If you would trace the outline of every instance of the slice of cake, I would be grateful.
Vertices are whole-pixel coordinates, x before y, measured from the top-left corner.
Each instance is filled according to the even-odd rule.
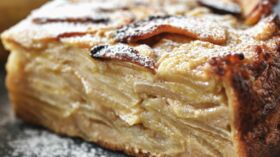
[[[81,138],[97,143],[109,149],[123,151],[128,154],[136,156],[204,157],[275,157],[280,155],[280,54],[279,17],[273,13],[259,12],[261,20],[255,19],[257,24],[252,26],[245,25],[244,18],[239,18],[243,10],[239,3],[231,3],[237,8],[235,12],[226,10],[226,13],[216,14],[215,8],[206,3],[188,0],[54,0],[34,12],[26,19],[3,34],[2,39],[7,49],[11,51],[7,67],[7,84],[14,110],[17,116],[25,121],[43,126],[58,133]]]

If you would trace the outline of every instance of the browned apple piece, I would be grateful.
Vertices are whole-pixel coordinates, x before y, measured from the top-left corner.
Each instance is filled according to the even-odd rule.
[[[262,17],[270,14],[273,8],[273,5],[278,1],[276,0],[227,0],[214,0],[216,1],[210,0],[198,0],[201,4],[214,10],[217,12],[225,13],[240,14],[241,14],[244,19],[245,19],[245,23],[249,25],[253,25],[257,23]]]
[[[111,19],[102,17],[96,18],[88,17],[84,17],[82,18],[34,18],[33,21],[34,23],[39,24],[57,23],[60,22],[75,23],[88,24],[86,23],[101,24],[107,24],[110,20]]]
[[[210,42],[216,44],[223,44],[227,41],[226,31],[224,27],[216,23],[210,21],[204,18],[173,16],[154,16],[156,17],[151,17],[147,20],[142,20],[123,27],[117,31],[115,37],[118,41],[126,43],[130,43],[139,41],[144,40],[163,33],[171,33],[183,35],[187,37]]]
[[[262,17],[267,15],[270,14],[273,8],[273,5],[278,1],[276,0],[238,0],[238,2],[240,5],[242,9],[242,13],[244,18],[245,18],[245,23],[249,25],[253,25],[257,23],[261,18]]]
[[[241,9],[239,5],[235,1],[231,0],[214,0],[216,1],[210,0],[199,0],[199,3],[212,9],[218,12],[226,13],[239,14],[241,13]]]
[[[276,15],[276,14],[272,14],[274,15],[271,15],[262,20],[256,25],[250,29],[248,30],[250,34],[252,34],[256,40],[267,40],[269,39],[277,33],[279,32],[280,23],[279,20],[279,16]]]
[[[93,48],[90,53],[91,57],[102,60],[118,60],[127,62],[131,62],[145,67],[150,69],[153,70],[155,69],[155,65],[154,61],[150,58],[145,56],[141,56],[137,50],[130,47],[126,45],[122,44],[119,44],[111,46],[109,45],[100,45]]]

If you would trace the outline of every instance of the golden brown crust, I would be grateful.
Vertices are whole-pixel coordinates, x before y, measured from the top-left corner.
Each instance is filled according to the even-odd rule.
[[[279,128],[280,118],[279,114],[280,110],[280,91],[278,87],[280,83],[280,71],[279,62],[280,50],[278,47],[277,53],[270,57],[265,57],[271,54],[264,48],[258,46],[257,50],[260,55],[266,56],[262,59],[257,61],[248,67],[253,75],[253,80],[250,80],[240,72],[235,72],[230,80],[233,87],[238,101],[235,105],[235,125],[239,132],[240,148],[245,153],[247,157],[272,157],[280,155],[280,126]]]
[[[236,139],[238,146],[239,155],[246,157],[276,157],[280,155],[280,118],[279,114],[280,110],[280,90],[279,86],[280,82],[280,42],[275,49],[268,48],[267,46],[256,46],[255,51],[258,57],[251,61],[246,59],[243,54],[235,55],[231,55],[221,58],[214,58],[210,63],[214,68],[215,73],[221,77],[233,90],[232,96],[234,101],[232,105],[234,113],[233,127],[237,130]]]

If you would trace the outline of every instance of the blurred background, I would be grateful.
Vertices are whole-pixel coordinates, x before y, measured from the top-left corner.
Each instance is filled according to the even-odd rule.
[[[33,9],[37,8],[47,1],[48,0],[0,0],[0,32],[2,32],[10,27],[14,25],[21,20],[27,16],[31,11]],[[6,60],[8,53],[8,52],[4,50],[2,43],[0,41],[0,61],[2,65]]]
[[[8,53],[3,47],[1,40],[0,41],[0,157],[8,157],[7,155],[7,151],[10,151],[9,150],[5,144],[6,144],[8,140],[5,141],[4,137],[8,137],[6,136],[11,132],[18,129],[10,129],[5,125],[9,123],[7,122],[13,121],[13,117],[8,100],[8,94],[5,87],[5,63],[7,59],[8,55]],[[17,23],[28,15],[31,11],[31,10],[36,8],[43,4],[43,3],[47,1],[48,0],[0,0],[0,34],[4,31]],[[17,130],[22,130],[21,128]]]

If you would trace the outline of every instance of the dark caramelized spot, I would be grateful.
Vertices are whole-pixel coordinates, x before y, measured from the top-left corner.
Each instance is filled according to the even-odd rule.
[[[89,17],[86,17],[82,18],[34,18],[33,21],[35,24],[40,24],[57,23],[80,23],[84,24],[88,23],[99,24],[106,24],[110,22],[110,19],[108,18],[95,18]]]
[[[278,51],[273,48],[268,47],[268,46],[264,44],[262,45],[258,45],[254,46],[254,51],[256,54],[254,58],[252,59],[246,59],[244,55],[245,54],[230,54],[223,57],[215,57],[210,60],[209,63],[212,66],[215,73],[220,76],[228,76],[233,74],[234,73],[239,73],[243,78],[247,79],[248,77],[257,78],[262,75],[267,68],[269,68],[269,64],[272,62],[275,57],[275,51]]]
[[[57,39],[66,38],[76,37],[83,36],[89,33],[85,32],[67,32],[62,34],[61,34],[57,36]]]
[[[94,57],[101,55],[99,54],[102,49],[108,48],[108,45],[102,45],[94,47],[91,51],[91,56]]]
[[[205,18],[194,17],[174,16],[153,16],[145,20],[138,21],[123,27],[118,30],[115,35],[116,40],[120,42],[129,43],[137,42],[143,40],[145,40],[160,34],[165,33],[170,33],[184,35],[184,36],[204,41],[207,41],[216,44],[225,44],[227,39],[226,32],[225,28],[216,23]]]
[[[166,15],[162,16],[158,15],[159,16],[152,16],[148,17],[148,19],[149,21],[163,19],[161,20],[167,19],[173,17],[170,15]]]
[[[102,13],[110,13],[114,12],[122,10],[120,11],[128,11],[131,9],[127,6],[123,6],[123,7],[109,8],[97,8],[96,11]]]
[[[198,0],[202,5],[208,7],[214,11],[214,12],[224,14],[224,13],[239,14],[241,13],[241,9],[239,5],[235,2],[232,0]]]
[[[227,72],[231,72],[232,71],[228,69],[233,69],[238,67],[238,69],[240,65],[241,67],[244,62],[245,58],[244,54],[240,53],[242,54],[231,54],[227,55],[224,57],[216,57],[212,58],[209,62],[210,65],[214,67],[214,72],[220,76],[225,76]]]
[[[267,64],[274,58],[273,53],[273,51],[269,49],[266,45],[257,45],[259,46],[255,46],[256,57],[255,60],[256,60],[253,64],[249,66],[249,68],[252,72],[253,76],[256,78],[262,75],[264,71],[268,68],[269,65]]]
[[[111,60],[118,60],[122,61],[131,62],[145,67],[150,69],[155,70],[155,65],[154,61],[150,58],[149,57],[143,56],[136,50],[126,45],[122,44],[118,44],[116,45],[101,45],[93,47],[90,53],[90,56],[96,59]]]
[[[238,130],[241,141],[245,147],[245,156],[260,157],[278,157],[280,153],[280,133],[279,128],[280,118],[279,114],[280,110],[280,90],[279,86],[280,82],[280,65],[279,67],[280,59],[279,45],[273,48],[260,45],[256,49],[259,57],[248,63],[243,64],[244,69],[238,69],[232,73],[232,77],[227,79],[227,80],[231,82],[232,86],[237,102],[234,107],[237,121],[234,124]],[[250,73],[256,73],[249,79],[243,77],[240,70],[247,71]],[[270,57],[265,54],[270,53]],[[268,60],[264,59],[268,58]]]
[[[272,57],[270,53],[272,52],[270,52],[268,47],[264,45],[260,45],[255,47],[255,51],[257,54],[258,60],[263,61],[270,61],[268,60],[272,58]]]

